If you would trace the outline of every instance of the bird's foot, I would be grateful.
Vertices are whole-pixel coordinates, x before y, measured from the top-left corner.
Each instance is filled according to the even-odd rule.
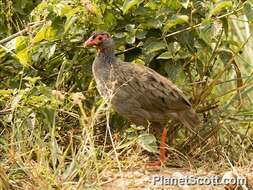
[[[165,162],[160,160],[155,160],[157,161],[152,161],[145,164],[145,168],[150,169],[160,169],[163,165],[164,167]]]

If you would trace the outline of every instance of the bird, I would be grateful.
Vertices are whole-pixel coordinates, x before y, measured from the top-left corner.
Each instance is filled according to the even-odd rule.
[[[93,32],[83,45],[83,47],[96,46],[97,54],[92,65],[92,70],[98,92],[105,100],[109,102],[112,108],[118,113],[137,125],[147,125],[150,123],[155,127],[162,127],[171,119],[178,120],[187,128],[193,131],[196,127],[200,125],[200,121],[190,102],[179,88],[168,79],[150,68],[143,65],[126,62],[117,59],[115,53],[115,42],[109,33],[105,32]],[[165,150],[167,131],[166,127],[163,127],[160,144],[160,158],[159,163],[162,164],[166,161],[166,154]]]

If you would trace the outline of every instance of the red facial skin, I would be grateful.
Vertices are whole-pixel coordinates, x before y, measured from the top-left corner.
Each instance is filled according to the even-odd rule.
[[[100,44],[104,41],[108,39],[109,39],[109,35],[105,33],[100,33],[102,34],[95,34],[93,35],[87,40],[86,41],[84,44],[84,47],[90,46],[94,46],[93,45],[98,47],[99,49]]]

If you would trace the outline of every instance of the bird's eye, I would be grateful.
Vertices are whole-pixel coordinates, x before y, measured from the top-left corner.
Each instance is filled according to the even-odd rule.
[[[101,41],[103,38],[101,37],[97,38]]]

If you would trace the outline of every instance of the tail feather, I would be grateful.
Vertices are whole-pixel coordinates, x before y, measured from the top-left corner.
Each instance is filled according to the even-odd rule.
[[[196,134],[198,132],[196,132],[197,130],[196,129],[200,127],[201,123],[197,115],[193,109],[188,109],[190,110],[183,111],[178,113],[178,120],[182,122],[186,128],[187,127],[190,130]]]
[[[193,128],[199,127],[200,125],[200,121],[197,115],[193,109],[192,109],[182,112],[181,117],[180,119],[184,120],[189,125]]]
[[[202,143],[199,143],[204,141],[204,140],[200,134],[199,132],[200,132],[201,123],[197,115],[193,109],[189,109],[191,110],[188,110],[178,113],[178,120],[182,122],[186,128],[187,128],[192,132],[195,134],[187,140],[185,142],[180,149],[182,150],[186,148],[190,151],[187,152],[191,152],[193,149],[188,147],[196,147],[200,145]],[[197,139],[195,138],[198,137]],[[196,144],[197,142],[197,146]]]

